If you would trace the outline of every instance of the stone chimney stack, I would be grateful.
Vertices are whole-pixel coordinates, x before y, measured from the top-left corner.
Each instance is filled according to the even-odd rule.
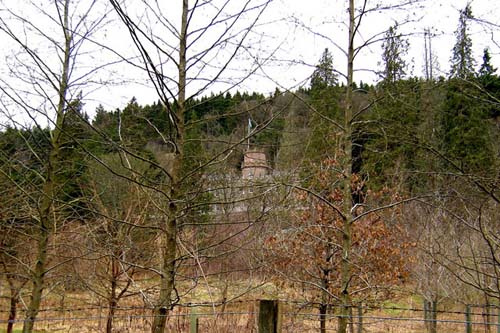
[[[242,166],[242,179],[251,179],[263,177],[270,174],[271,169],[268,164],[267,159],[265,153],[260,151],[254,150],[248,150],[244,155],[244,160]]]

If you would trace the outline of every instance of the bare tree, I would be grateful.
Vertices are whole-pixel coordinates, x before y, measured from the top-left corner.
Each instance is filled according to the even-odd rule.
[[[164,332],[167,311],[175,305],[177,297],[176,292],[176,275],[182,255],[178,247],[182,245],[180,240],[183,223],[195,212],[208,204],[201,199],[206,191],[200,181],[205,170],[225,159],[235,146],[246,141],[246,135],[238,141],[229,144],[197,165],[188,164],[193,160],[187,147],[194,142],[189,136],[190,130],[200,122],[187,120],[189,111],[193,107],[188,103],[224,81],[226,89],[236,86],[254,72],[261,65],[251,59],[248,69],[242,70],[241,65],[233,65],[234,61],[254,55],[251,45],[253,30],[271,1],[193,1],[183,0],[180,7],[142,1],[126,5],[120,1],[110,0],[114,8],[130,35],[151,83],[154,87],[169,118],[171,130],[167,133],[161,133],[164,145],[171,147],[172,157],[169,170],[163,169],[168,181],[156,187],[166,203],[161,221],[158,225],[161,231],[159,235],[159,248],[161,255],[161,265],[157,268],[160,278],[160,292],[154,307],[154,319],[152,332]],[[257,127],[251,135],[263,129]]]
[[[92,222],[84,225],[80,237],[80,244],[74,247],[79,252],[72,255],[75,259],[73,263],[75,278],[84,291],[88,291],[98,299],[98,303],[105,302],[107,309],[106,332],[112,332],[116,310],[123,299],[133,297],[146,292],[136,281],[138,275],[147,271],[155,257],[153,252],[155,237],[145,231],[148,219],[152,218],[158,211],[151,206],[153,201],[149,199],[150,192],[128,180],[136,178],[130,169],[126,166],[121,164],[122,158],[117,154],[108,154],[100,158],[99,162],[94,161],[89,163],[88,174],[88,182],[86,186],[85,201],[91,213],[89,218]],[[133,172],[137,175],[146,173],[148,164],[139,160],[127,159],[133,168]],[[123,177],[115,175],[107,168],[120,173]]]
[[[379,202],[364,202],[362,193],[363,189],[358,186],[363,177],[355,167],[356,160],[360,145],[357,140],[365,128],[367,122],[363,117],[381,97],[376,95],[373,99],[357,98],[354,77],[356,71],[363,68],[356,61],[368,47],[374,44],[385,42],[387,46],[394,34],[389,31],[370,32],[365,36],[365,22],[367,17],[373,14],[395,11],[407,12],[408,8],[417,7],[423,1],[390,1],[382,3],[368,0],[360,1],[348,0],[347,5],[347,18],[341,20],[341,25],[345,26],[347,31],[346,42],[340,43],[327,34],[316,32],[309,28],[305,29],[317,36],[323,38],[345,57],[346,65],[341,72],[345,80],[345,88],[340,104],[340,115],[336,117],[328,117],[324,114],[320,115],[323,121],[329,123],[335,132],[333,140],[338,140],[338,149],[330,153],[333,159],[340,162],[336,168],[338,175],[330,180],[343,200],[335,201],[319,192],[306,189],[310,194],[315,196],[337,214],[339,223],[336,227],[341,236],[335,246],[339,247],[340,261],[337,268],[339,272],[338,299],[340,306],[340,312],[338,318],[338,332],[346,333],[349,321],[353,287],[356,279],[353,245],[353,228],[371,214],[392,208],[412,200],[410,199],[392,200],[384,205]],[[412,22],[412,18],[405,16],[401,27]],[[318,113],[322,112],[311,107],[312,112]],[[392,55],[401,56],[396,50]],[[396,76],[400,75],[399,71]]]
[[[21,299],[21,293],[24,287],[29,281],[28,270],[25,264],[28,262],[32,254],[30,250],[29,243],[30,239],[23,236],[30,231],[30,227],[26,222],[30,219],[25,214],[31,211],[21,192],[7,179],[13,174],[12,166],[7,161],[6,156],[2,156],[0,160],[2,163],[0,167],[0,183],[4,186],[1,193],[2,203],[0,213],[0,229],[1,233],[0,242],[0,275],[6,280],[10,292],[8,296],[9,302],[9,312],[6,332],[13,332],[14,323],[17,319],[17,306]]]
[[[449,222],[455,231],[453,241],[449,246],[453,251],[447,255],[443,250],[433,254],[433,259],[439,262],[447,271],[466,286],[479,291],[485,304],[492,304],[492,300],[498,301],[500,297],[499,272],[500,274],[499,248],[500,244],[498,231],[495,225],[497,204],[488,200],[478,203],[480,199],[461,196],[449,201],[447,207],[440,207],[449,217]],[[450,205],[454,207],[453,211],[449,210]]]
[[[383,33],[373,35],[357,45],[357,38],[364,18],[372,12],[399,9],[403,9],[411,5],[417,4],[421,1],[405,1],[371,5],[369,1],[361,1],[359,9],[356,5],[354,0],[349,0],[348,11],[348,38],[346,54],[347,61],[346,74],[347,79],[343,115],[344,121],[341,126],[342,140],[342,156],[341,173],[344,178],[341,186],[344,199],[342,206],[338,207],[343,219],[342,256],[341,269],[341,302],[342,306],[339,319],[339,332],[346,332],[349,319],[349,306],[351,302],[350,287],[352,280],[352,263],[351,259],[352,245],[352,225],[367,214],[394,206],[394,203],[384,207],[369,208],[359,215],[357,207],[363,203],[354,201],[355,195],[353,188],[353,144],[355,131],[360,122],[360,116],[370,108],[363,106],[355,110],[353,100],[354,81],[355,59],[366,46],[378,41],[384,40]]]
[[[97,70],[95,67],[89,69],[79,64],[79,56],[89,53],[86,43],[100,26],[106,22],[105,15],[97,1],[78,2],[66,0],[51,2],[49,7],[34,1],[19,2],[15,8],[2,1],[1,5],[0,30],[15,52],[7,58],[9,77],[2,77],[0,90],[2,94],[2,115],[8,119],[14,127],[22,127],[22,123],[27,122],[37,129],[48,146],[46,155],[39,154],[34,146],[40,142],[25,142],[27,148],[41,167],[26,164],[21,160],[13,161],[23,168],[31,168],[35,179],[30,185],[35,185],[35,192],[23,192],[31,206],[30,221],[33,225],[31,236],[36,243],[36,255],[29,267],[29,279],[32,286],[24,323],[23,332],[32,332],[41,305],[47,277],[57,266],[51,266],[49,256],[50,240],[58,226],[65,219],[60,201],[65,196],[64,187],[68,179],[64,178],[66,144],[71,136],[67,134],[67,116],[72,107],[71,102],[80,99],[78,95]],[[19,181],[11,177],[9,181],[20,188],[25,189]],[[49,132],[41,129],[46,126],[50,126]]]

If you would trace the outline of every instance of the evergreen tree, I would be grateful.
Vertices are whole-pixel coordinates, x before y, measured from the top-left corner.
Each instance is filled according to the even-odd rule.
[[[479,75],[479,81],[481,88],[480,94],[482,103],[486,111],[488,117],[492,118],[496,118],[500,116],[500,111],[498,107],[498,102],[500,99],[500,77],[496,74],[497,68],[494,68],[491,62],[491,57],[487,48],[485,48],[483,52],[483,62],[480,68]]]
[[[320,161],[335,153],[338,148],[338,136],[335,136],[339,129],[335,127],[334,122],[338,122],[340,115],[338,104],[339,94],[337,75],[334,69],[333,62],[333,58],[329,50],[325,49],[311,77],[311,87],[309,93],[311,106],[314,111],[310,118],[309,126],[311,130],[308,148],[306,154],[312,161]]]
[[[464,10],[460,10],[460,14],[458,27],[455,33],[456,38],[456,42],[453,48],[453,53],[451,59],[451,69],[450,76],[464,79],[468,79],[474,76],[474,69],[475,63],[472,54],[472,41],[468,31],[468,20],[473,18],[472,11],[469,3]]]
[[[490,76],[494,75],[497,69],[492,66],[491,61],[491,57],[488,48],[483,49],[483,63],[482,63],[479,71],[480,77],[483,77]]]
[[[397,188],[400,192],[415,193],[425,190],[425,180],[417,171],[425,170],[427,157],[420,157],[422,153],[416,143],[419,137],[425,136],[427,142],[434,127],[433,116],[434,110],[443,98],[443,93],[437,86],[430,89],[426,82],[415,78],[405,80],[400,80],[392,84],[384,84],[382,89],[373,93],[377,94],[390,90],[390,97],[382,99],[373,106],[366,117],[366,122],[363,126],[361,132],[365,139],[362,154],[362,173],[370,175],[369,187],[373,190],[378,190],[384,187]],[[373,99],[378,97],[372,93]]]
[[[483,174],[488,171],[494,165],[493,156],[494,156],[491,139],[491,133],[487,119],[489,114],[488,107],[483,103],[485,99],[481,97],[482,90],[488,90],[495,70],[491,64],[489,52],[485,50],[483,56],[483,63],[480,70],[479,82],[484,88],[478,90],[478,86],[469,84],[468,81],[475,78],[474,63],[472,55],[472,42],[468,32],[468,21],[473,17],[471,8],[469,4],[460,13],[459,24],[456,33],[456,43],[453,49],[451,75],[452,79],[448,83],[448,89],[442,116],[443,146],[445,152],[463,171]]]
[[[459,166],[463,171],[478,174],[482,174],[487,173],[494,166],[494,156],[487,110],[479,97],[479,93],[476,88],[459,80],[450,80],[444,106],[442,117],[443,143],[444,153]]]
[[[403,58],[408,52],[409,43],[408,40],[404,39],[398,31],[398,26],[397,23],[387,30],[384,41],[382,45],[383,52],[382,56],[382,60],[384,68],[381,74],[385,83],[392,84],[402,79],[406,74],[407,63]]]
[[[83,110],[82,98],[80,94],[76,99],[68,102],[61,128],[61,137],[59,147],[59,153],[60,159],[59,163],[52,165],[57,169],[56,178],[61,185],[57,187],[58,199],[62,201],[72,203],[65,206],[63,211],[66,216],[76,219],[83,219],[86,214],[84,205],[82,203],[83,196],[82,187],[86,186],[84,174],[87,167],[88,157],[88,152],[95,148],[92,138],[93,134],[89,125],[88,116]]]
[[[323,53],[318,64],[315,69],[311,77],[311,90],[319,90],[324,89],[330,87],[336,86],[338,81],[337,75],[334,69],[333,64],[333,57],[330,52],[326,47]]]

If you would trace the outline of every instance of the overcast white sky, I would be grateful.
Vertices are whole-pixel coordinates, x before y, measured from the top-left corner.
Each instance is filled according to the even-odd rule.
[[[401,24],[408,18],[414,21],[400,27],[400,33],[409,34],[410,50],[406,60],[415,65],[412,74],[418,76],[422,75],[424,52],[424,39],[422,33],[424,28],[428,28],[436,35],[433,39],[433,50],[438,58],[442,75],[446,76],[449,70],[449,61],[455,38],[454,33],[458,25],[459,10],[464,8],[468,1],[464,0],[429,0],[421,3],[423,8],[415,7],[407,11],[385,11],[380,13],[376,12],[369,15],[362,26],[360,35],[366,39],[379,32],[383,31],[396,21]],[[331,39],[336,43],[345,46],[347,38],[345,23],[347,19],[346,7],[348,1],[334,1],[312,0],[308,1],[294,0],[281,0],[275,4],[274,9],[287,15],[296,17],[314,30]],[[345,72],[346,62],[345,57],[336,48],[331,41],[314,34],[296,29],[296,36],[290,36],[294,42],[289,45],[290,54],[309,63],[313,63],[318,60],[324,48],[327,47],[334,52],[337,69],[341,72]],[[500,66],[500,48],[491,40],[494,36],[496,43],[500,42],[500,25],[494,33],[483,25],[471,21],[470,32],[473,40],[474,56],[480,65],[483,48],[489,46],[495,65]],[[500,2],[495,0],[470,0],[473,12],[476,17],[496,24],[500,24]],[[377,64],[381,56],[381,43],[365,49],[356,63],[356,68],[378,69]],[[355,76],[355,81],[375,82],[378,76],[367,72],[358,72]],[[392,1],[371,1],[386,4]],[[299,80],[301,75],[307,75],[307,71],[296,76]],[[363,42],[358,38],[358,43]]]
[[[258,57],[266,60],[271,49],[275,51],[268,59],[260,72],[237,87],[241,91],[258,91],[266,94],[273,92],[276,86],[284,88],[295,88],[301,85],[307,85],[308,79],[324,49],[328,48],[333,52],[336,70],[345,73],[346,61],[341,49],[345,49],[347,38],[347,0],[274,0],[268,8],[261,21],[262,25],[257,28],[254,40],[261,38],[259,47],[253,45],[254,49],[260,48],[264,50]],[[425,28],[429,28],[435,35],[433,42],[433,49],[437,57],[442,75],[446,76],[449,70],[449,60],[455,39],[454,35],[458,22],[459,10],[465,7],[467,0],[426,0],[420,6],[403,11],[389,11],[375,12],[366,17],[361,28],[359,42],[385,30],[397,20],[400,24],[408,19],[414,22],[403,25],[399,30],[405,34],[409,34],[410,50],[406,60],[413,65],[408,70],[412,75],[422,76],[424,41],[422,33]],[[154,102],[158,99],[153,89],[149,87],[147,78],[141,72],[128,67],[120,66],[105,71],[105,80],[118,81],[135,81],[142,84],[132,84],[110,85],[94,90],[82,86],[87,113],[92,114],[98,104],[102,104],[109,110],[124,106],[134,95],[141,104]],[[474,17],[496,24],[496,27],[472,23],[470,28],[474,49],[474,56],[480,66],[483,47],[489,47],[496,67],[500,67],[500,13],[500,2],[495,0],[471,0]],[[372,71],[380,70],[381,44],[376,44],[364,49],[356,60],[356,68],[371,70],[355,72],[355,81],[376,82],[378,78]],[[128,34],[119,22],[115,22],[100,31],[100,37],[111,47],[126,53],[132,50]],[[12,45],[3,35],[0,41],[0,71],[5,74],[5,55],[12,55]],[[176,8],[172,3],[180,3],[180,0],[171,0],[167,12],[177,17]],[[87,59],[89,68],[95,64],[107,60],[91,56]],[[377,3],[387,4],[397,0],[369,0],[369,7]],[[20,9],[24,16],[30,12],[17,6],[18,2],[7,1],[3,3],[16,4],[12,9]],[[247,66],[245,61],[233,64],[234,69]],[[37,15],[36,21],[43,26],[45,21]],[[216,91],[228,86],[221,85],[211,88]],[[45,1],[38,0],[33,2],[40,4]],[[50,52],[46,52],[46,56],[50,56]],[[93,85],[92,89],[100,85]]]
[[[259,29],[273,38],[270,47],[274,47],[280,42],[281,48],[267,64],[264,71],[246,81],[239,86],[239,90],[258,91],[271,94],[277,85],[287,88],[295,87],[302,84],[306,84],[315,64],[325,48],[329,48],[334,54],[336,70],[345,73],[346,61],[345,56],[334,45],[345,46],[347,39],[346,23],[347,19],[347,0],[274,0],[262,21],[265,25]],[[447,76],[449,69],[449,61],[455,38],[454,33],[458,24],[459,10],[465,7],[467,0],[429,0],[421,3],[424,7],[413,8],[408,11],[390,11],[376,12],[368,16],[361,29],[361,37],[368,38],[375,33],[381,32],[396,21],[401,23],[408,18],[416,21],[400,27],[402,33],[409,34],[410,50],[406,60],[413,65],[407,71],[416,76],[423,76],[424,42],[422,31],[427,27],[434,33],[433,48],[438,60],[441,75]],[[480,66],[483,47],[489,47],[496,67],[500,67],[500,48],[494,42],[500,42],[500,27],[496,30],[473,22],[470,27],[474,50],[474,56]],[[495,0],[470,0],[474,16],[500,25],[500,3]],[[378,70],[381,53],[381,43],[365,49],[356,61],[357,69]],[[367,71],[358,71],[355,75],[355,80],[373,83],[378,80],[377,74]],[[140,102],[147,103],[157,98],[147,90],[136,89],[134,94]],[[125,102],[130,96],[130,91],[123,90]],[[377,1],[386,5],[391,1]],[[109,105],[116,105],[114,100]],[[296,63],[287,62],[292,60]]]

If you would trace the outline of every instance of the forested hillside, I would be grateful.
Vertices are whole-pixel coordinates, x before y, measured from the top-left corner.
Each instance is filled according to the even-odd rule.
[[[451,308],[456,304],[500,305],[500,191],[500,77],[487,47],[481,59],[473,59],[467,25],[474,17],[469,4],[460,13],[448,75],[432,75],[432,62],[426,63],[424,78],[409,73],[408,42],[395,23],[381,37],[379,80],[368,84],[355,81],[353,66],[359,49],[353,45],[361,17],[356,16],[352,0],[349,7],[349,39],[346,78],[338,74],[346,59],[336,59],[327,47],[302,86],[286,89],[279,85],[273,94],[238,90],[238,85],[222,91],[208,89],[219,75],[191,96],[185,88],[208,67],[209,59],[195,75],[189,72],[205,55],[211,59],[214,47],[232,47],[237,54],[247,37],[238,30],[229,44],[224,31],[206,51],[189,56],[190,47],[207,31],[197,27],[189,36],[190,15],[199,7],[183,2],[180,31],[166,27],[178,44],[174,47],[142,32],[142,21],[134,21],[120,1],[110,1],[111,8],[131,36],[158,96],[158,102],[144,105],[140,96],[132,96],[124,108],[88,110],[80,89],[81,76],[71,81],[80,43],[90,40],[89,25],[70,20],[71,0],[57,2],[62,34],[57,50],[61,64],[52,67],[1,21],[0,30],[27,52],[37,99],[21,99],[14,88],[2,80],[3,115],[10,115],[8,108],[25,110],[32,121],[29,127],[11,117],[0,130],[0,246],[1,310],[5,311],[9,333],[20,316],[24,332],[34,332],[39,313],[50,307],[95,306],[106,311],[106,332],[112,332],[117,309],[125,305],[151,309],[150,330],[155,333],[166,331],[166,317],[182,304],[210,302],[214,304],[261,296],[261,286],[271,286],[277,296],[297,298],[314,306],[319,314],[318,330],[327,332],[326,314],[336,312],[338,332],[347,332],[354,304],[380,305],[404,295]],[[216,10],[212,25],[221,20],[229,29],[242,12],[252,17],[245,31],[251,31],[268,2],[235,10],[236,14],[222,17]],[[176,64],[171,77],[166,77],[162,61],[154,62],[155,51]],[[38,115],[47,115],[47,123],[38,120]],[[50,88],[43,90],[37,78]]]

